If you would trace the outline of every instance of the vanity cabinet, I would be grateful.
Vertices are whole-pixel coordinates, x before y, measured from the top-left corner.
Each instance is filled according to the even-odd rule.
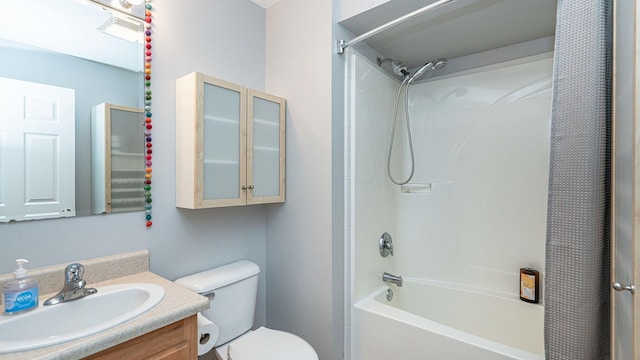
[[[97,214],[144,210],[144,197],[143,184],[145,173],[144,144],[144,118],[142,109],[133,108],[106,103],[102,103],[92,108],[91,120],[92,154],[92,214]]]
[[[191,209],[285,202],[285,99],[205,75],[201,73],[192,73],[177,80],[176,85],[176,182],[176,207]]]
[[[133,339],[126,342],[85,358],[85,360],[185,360],[197,360],[197,319],[195,315],[188,318],[176,322],[154,331]]]

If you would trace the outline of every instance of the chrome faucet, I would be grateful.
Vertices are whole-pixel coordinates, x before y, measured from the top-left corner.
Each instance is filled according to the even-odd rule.
[[[45,306],[58,304],[60,303],[69,301],[84,297],[96,293],[98,289],[92,288],[86,288],[86,281],[82,279],[84,271],[84,265],[77,263],[72,263],[65,268],[65,283],[60,292],[51,298],[47,299],[44,303]]]
[[[402,276],[398,276],[385,272],[382,277],[383,282],[390,283],[397,285],[398,287],[402,287],[403,285],[403,280]]]

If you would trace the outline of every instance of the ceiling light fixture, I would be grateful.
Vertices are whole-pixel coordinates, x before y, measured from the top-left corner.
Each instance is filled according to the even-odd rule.
[[[102,24],[97,28],[98,30],[113,36],[132,42],[137,42],[142,43],[142,37],[143,25],[139,20],[129,17],[122,16],[116,12],[112,12],[111,16]]]
[[[128,10],[129,9],[133,6],[137,6],[142,4],[145,1],[143,0],[118,0],[119,5],[123,8]]]

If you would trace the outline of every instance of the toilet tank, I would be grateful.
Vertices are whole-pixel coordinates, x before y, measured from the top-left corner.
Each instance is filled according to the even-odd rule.
[[[201,314],[219,327],[219,337],[214,346],[219,346],[232,340],[250,330],[254,322],[258,283],[259,268],[256,264],[246,260],[236,262],[191,275],[178,279],[175,283],[200,294],[210,298],[210,308]]]

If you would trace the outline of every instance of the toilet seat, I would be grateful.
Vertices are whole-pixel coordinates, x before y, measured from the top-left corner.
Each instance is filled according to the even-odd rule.
[[[293,334],[281,331],[261,327],[253,331],[251,331],[228,343],[215,349],[217,357],[226,360],[318,360],[315,350],[303,339]]]

